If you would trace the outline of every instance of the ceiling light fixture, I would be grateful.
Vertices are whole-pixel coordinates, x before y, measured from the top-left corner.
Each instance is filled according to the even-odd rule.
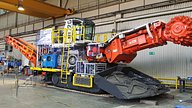
[[[19,0],[18,5],[18,10],[20,11],[24,11],[25,10],[22,4],[20,3],[24,1],[23,0]]]
[[[18,5],[18,10],[23,11],[25,10],[23,6],[22,5]]]

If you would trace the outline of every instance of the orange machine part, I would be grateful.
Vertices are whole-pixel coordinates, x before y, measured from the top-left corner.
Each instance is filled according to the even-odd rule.
[[[166,44],[166,41],[162,35],[162,26],[165,24],[162,22],[154,22],[150,27],[150,31],[152,35],[152,38],[149,34],[146,29],[143,29],[143,28],[134,32],[135,33],[124,33],[125,37],[123,38],[118,38],[118,37],[113,40],[105,49],[105,54],[107,59],[109,63],[116,63],[120,62],[129,63],[136,57],[137,53],[137,51],[142,50],[148,48],[150,48],[163,45]]]
[[[36,51],[37,50],[36,46],[32,45],[33,44],[28,43],[22,39],[20,38],[16,38],[17,40],[26,45],[30,47],[28,48],[32,48],[31,49]]]
[[[16,49],[20,51],[26,58],[36,66],[36,50],[35,46],[31,45],[30,45],[26,42],[23,40],[18,38],[14,38],[10,36],[6,36],[5,40],[7,44],[11,45],[12,46]]]
[[[178,16],[174,18],[172,18],[170,22],[166,24],[164,32],[164,36],[166,37],[168,41],[171,41],[176,44],[180,44],[184,46],[192,46],[192,18],[188,16]]]
[[[136,30],[136,29],[131,32],[123,32],[119,35],[123,35],[125,37],[121,37],[117,35],[116,38],[111,41],[108,44],[105,49],[105,53],[108,62],[111,63],[117,63],[119,62],[130,63],[136,56],[137,51],[144,50],[144,49],[156,47],[161,46],[167,44],[167,40],[168,41],[185,46],[192,46],[192,18],[191,18],[187,16],[178,16],[176,17],[171,19],[171,21],[166,24],[160,21],[155,22],[148,25],[149,28],[145,27],[142,27]]]

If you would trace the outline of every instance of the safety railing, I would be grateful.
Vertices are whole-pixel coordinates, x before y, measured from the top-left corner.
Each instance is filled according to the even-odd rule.
[[[73,40],[74,44],[75,42],[80,40],[84,41],[85,39],[85,27],[83,26],[74,26],[73,29]]]
[[[158,77],[154,77],[159,80],[160,80],[162,84],[173,86],[176,88],[174,89],[178,89],[179,85],[179,78],[166,78]]]
[[[86,40],[85,35],[85,27],[83,26],[75,26],[71,28],[62,28],[55,30],[52,31],[52,44],[64,44],[62,43],[68,44],[75,43],[79,41],[83,41]]]

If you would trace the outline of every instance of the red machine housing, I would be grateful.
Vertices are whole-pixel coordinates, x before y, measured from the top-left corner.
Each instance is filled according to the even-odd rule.
[[[166,24],[160,21],[152,22],[154,23],[149,23],[138,28],[127,31],[122,32],[117,34],[114,38],[109,41],[108,42],[105,47],[100,49],[104,49],[103,55],[105,55],[104,58],[106,58],[106,62],[112,63],[116,63],[120,62],[129,63],[136,57],[137,53],[137,51],[143,50],[147,48],[151,48],[161,46],[167,44],[167,40],[168,41],[185,46],[191,46],[192,44],[192,18],[191,18],[187,16],[178,16],[174,18],[170,20],[170,22]],[[99,62],[103,62],[103,60]]]

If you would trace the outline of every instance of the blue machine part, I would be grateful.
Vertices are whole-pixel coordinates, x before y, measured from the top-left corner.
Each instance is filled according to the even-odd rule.
[[[192,77],[191,76],[186,78],[189,80],[192,80]]]
[[[46,54],[42,56],[42,61],[43,59],[42,63],[42,67],[45,68],[57,68],[58,64],[58,56],[60,55],[56,54]]]
[[[192,106],[188,106],[180,105],[176,105],[175,108],[192,108]]]
[[[8,67],[13,67],[13,63],[10,61],[7,62]]]
[[[0,61],[4,60],[2,59],[4,58],[0,57]]]

